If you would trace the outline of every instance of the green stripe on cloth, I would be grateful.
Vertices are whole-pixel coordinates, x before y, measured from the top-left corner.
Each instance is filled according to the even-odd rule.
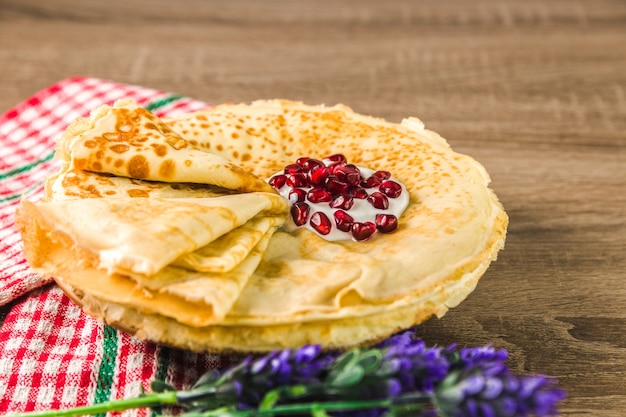
[[[114,377],[118,346],[118,337],[117,330],[107,324],[104,327],[103,352],[103,357],[99,368],[94,403],[95,404],[103,403],[109,401]],[[105,417],[106,413],[97,414],[98,417]]]
[[[54,150],[53,150],[42,158],[32,162],[20,167],[17,167],[3,173],[0,173],[0,180],[3,180],[30,170],[37,166],[49,161],[53,158],[54,154]]]
[[[156,374],[154,379],[166,382],[170,360],[170,349],[164,346],[160,346],[159,349],[158,362]],[[150,415],[152,417],[156,417],[162,415],[163,413],[162,407],[154,407]]]
[[[42,186],[43,181],[40,181],[33,186],[24,191],[17,194],[9,195],[5,197],[0,197],[0,203],[3,203],[15,200],[21,198],[22,196],[26,196]]]
[[[144,108],[149,111],[153,111],[166,105],[174,101],[178,100],[182,98],[182,96],[178,95],[172,95],[168,97],[166,97],[148,104]]]

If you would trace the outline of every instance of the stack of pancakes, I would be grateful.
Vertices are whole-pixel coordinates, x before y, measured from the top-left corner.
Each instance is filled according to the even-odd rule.
[[[413,117],[397,124],[355,113],[345,106],[311,106],[284,100],[259,101],[248,105],[227,104],[172,119],[161,119],[127,99],[95,110],[89,119],[77,119],[60,139],[56,155],[64,162],[61,170],[46,181],[46,197],[39,202],[22,201],[15,218],[22,233],[26,258],[37,272],[52,277],[86,312],[141,338],[197,351],[262,351],[317,342],[327,348],[340,348],[376,341],[435,315],[440,316],[467,297],[504,243],[508,218],[488,185],[490,179],[482,166],[470,157],[453,152],[442,138]],[[265,180],[302,155],[316,158],[343,153],[352,164],[390,172],[405,184],[411,199],[396,231],[390,235],[377,234],[368,242],[330,242],[303,228],[291,233],[281,229],[289,210],[288,202],[272,190]]]

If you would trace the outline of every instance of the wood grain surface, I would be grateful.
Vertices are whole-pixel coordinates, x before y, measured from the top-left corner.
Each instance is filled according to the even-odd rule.
[[[510,351],[513,370],[556,376],[570,396],[561,409],[565,416],[623,416],[626,412],[626,4],[623,0],[538,0],[308,1],[189,1],[110,0],[103,2],[0,0],[0,113],[39,90],[68,76],[86,75],[162,89],[215,103],[282,97],[311,103],[345,103],[358,111],[398,121],[408,115],[420,117],[429,128],[445,136],[455,150],[472,155],[488,168],[493,187],[511,218],[506,246],[471,296],[442,319],[432,319],[420,327],[419,335],[430,344],[491,345]]]

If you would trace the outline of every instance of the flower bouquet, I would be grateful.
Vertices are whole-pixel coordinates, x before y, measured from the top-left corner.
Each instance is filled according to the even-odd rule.
[[[566,396],[554,380],[544,376],[517,376],[506,366],[507,352],[489,346],[473,348],[441,347],[428,347],[410,331],[404,331],[371,348],[355,348],[342,353],[322,351],[318,345],[309,345],[296,349],[279,350],[260,357],[249,356],[239,364],[222,372],[213,370],[205,374],[189,389],[179,390],[161,381],[153,381],[150,392],[135,398],[117,400],[78,408],[30,413],[22,416],[77,416],[148,407],[155,409],[159,415],[177,414],[186,417],[234,417],[304,415],[316,417],[339,416],[392,416],[497,417],[550,416],[558,414],[556,406]]]

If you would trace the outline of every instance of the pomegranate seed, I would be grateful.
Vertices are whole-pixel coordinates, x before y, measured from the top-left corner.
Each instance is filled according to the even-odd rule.
[[[337,178],[337,179],[350,185],[358,185],[362,179],[360,171],[355,165],[349,164],[347,165],[340,166],[334,169],[333,173]]]
[[[309,175],[311,184],[315,186],[323,186],[328,178],[328,169],[323,165],[319,166],[316,166],[311,169]]]
[[[325,167],[325,165],[322,161],[315,159],[309,158],[308,160],[304,162],[302,166],[305,172],[309,172],[316,168],[317,167]]]
[[[330,192],[322,188],[317,187],[310,189],[307,193],[307,198],[310,202],[314,203],[329,202],[332,200],[332,196]]]
[[[288,195],[288,199],[291,204],[293,204],[297,202],[301,202],[305,201],[306,193],[306,191],[302,189],[298,188],[295,188],[290,191]]]
[[[371,176],[365,180],[362,180],[360,183],[361,186],[365,188],[373,188],[378,186],[382,183],[380,179],[373,176]]]
[[[387,209],[389,206],[389,201],[388,199],[385,195],[380,192],[373,192],[367,199],[367,201],[371,203],[373,207],[383,210]]]
[[[305,174],[301,173],[294,173],[296,174],[288,175],[286,179],[286,184],[292,188],[297,187],[308,187],[309,185],[309,181]]]
[[[391,198],[396,198],[401,194],[402,190],[401,186],[397,182],[389,180],[387,180],[382,182],[379,188],[380,191],[386,195]]]
[[[304,167],[304,164],[311,158],[307,157],[301,157],[296,160],[296,164],[300,165],[300,166]]]
[[[352,224],[351,231],[352,236],[354,240],[359,241],[364,241],[370,238],[376,230],[376,225],[371,222],[356,222]]]
[[[398,225],[398,220],[396,216],[392,214],[377,214],[375,217],[375,221],[376,227],[380,232],[385,233],[390,233],[397,229]]]
[[[335,208],[337,208],[345,210],[349,210],[354,205],[354,201],[353,197],[345,195],[339,195],[334,198],[330,204],[330,207]]]
[[[278,189],[283,188],[281,187],[285,185],[287,177],[284,175],[280,174],[272,177],[269,181],[269,183],[273,188]]]
[[[364,188],[356,186],[354,186],[349,189],[348,193],[354,197],[355,198],[360,199],[364,199],[368,198],[368,194],[366,190]]]
[[[377,178],[381,181],[387,180],[391,177],[391,173],[388,171],[384,171],[380,170],[382,171],[377,171],[372,174],[373,177]]]
[[[290,211],[291,215],[295,224],[298,226],[304,225],[307,221],[309,216],[310,210],[309,205],[303,202],[297,202],[292,205]]]
[[[328,159],[331,161],[335,162],[339,162],[346,163],[347,161],[346,157],[342,154],[334,154],[332,155],[327,157],[324,159]]]
[[[344,211],[338,209],[334,214],[335,223],[338,229],[344,232],[349,232],[351,229],[354,221],[353,217],[348,214]]]
[[[328,177],[326,184],[326,189],[334,195],[343,194],[347,194],[349,189],[349,185],[339,180],[335,177]]]
[[[334,162],[336,163],[331,163],[327,168],[330,175],[334,175],[335,170],[336,170],[346,165],[345,162]]]
[[[297,164],[288,164],[284,169],[284,173],[287,174],[293,175],[294,174],[303,172],[303,167]]]
[[[311,217],[309,223],[316,231],[322,235],[326,235],[330,233],[332,229],[332,225],[330,220],[324,213],[320,212],[315,212]]]

